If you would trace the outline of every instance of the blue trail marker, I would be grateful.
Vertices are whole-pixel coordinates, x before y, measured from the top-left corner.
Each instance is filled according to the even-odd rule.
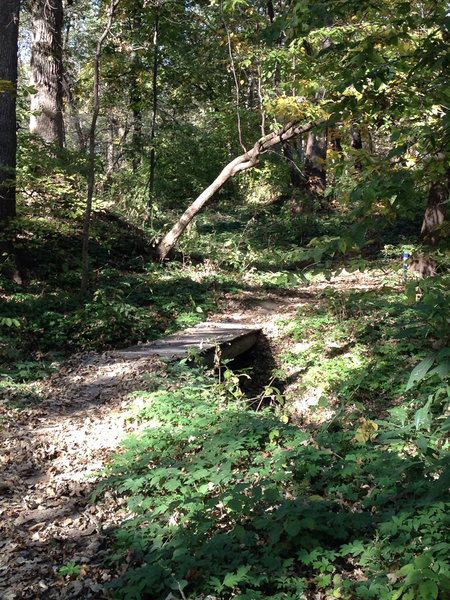
[[[406,286],[407,281],[407,277],[408,263],[406,262],[409,258],[410,257],[409,253],[405,252],[404,251],[402,255],[403,263],[403,282]]]

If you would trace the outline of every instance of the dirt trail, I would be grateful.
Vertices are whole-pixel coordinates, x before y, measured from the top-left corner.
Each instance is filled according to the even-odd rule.
[[[59,372],[35,385],[26,410],[11,409],[11,398],[0,397],[0,416],[3,422],[0,431],[0,600],[74,598],[108,598],[103,588],[112,575],[102,564],[102,559],[109,553],[107,529],[115,526],[118,520],[116,500],[110,495],[98,505],[88,503],[99,477],[85,478],[96,473],[124,436],[135,429],[135,424],[125,421],[122,413],[132,402],[129,395],[132,391],[146,389],[148,383],[142,376],[144,372],[164,373],[164,365],[157,358],[133,360],[114,357],[112,353],[73,356]],[[370,275],[342,275],[337,280],[299,289],[275,292],[253,291],[228,299],[227,310],[217,319],[232,320],[261,327],[270,344],[280,344],[279,320],[290,320],[302,304],[319,302],[318,293],[330,285],[336,288],[373,287],[379,283]],[[58,575],[60,567],[71,562],[81,566],[83,577],[69,582]]]

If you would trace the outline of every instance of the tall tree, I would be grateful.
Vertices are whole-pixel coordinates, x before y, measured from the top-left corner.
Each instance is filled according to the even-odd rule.
[[[155,178],[156,154],[154,144],[156,132],[156,124],[158,105],[158,90],[157,81],[159,61],[159,39],[160,7],[156,9],[153,39],[153,54],[152,77],[152,90],[153,94],[152,107],[152,115],[150,133],[150,142],[151,146],[150,155],[149,197],[149,205],[152,206],[154,198]]]
[[[16,130],[16,98],[17,74],[18,31],[20,0],[3,0],[0,12],[0,145],[0,223],[4,223],[8,219],[15,215],[15,189],[14,180],[15,176],[17,139]]]
[[[32,0],[31,5],[32,27],[31,62],[31,83],[38,92],[32,96],[31,103],[30,132],[41,136],[45,141],[57,143],[61,148],[64,144],[63,97],[62,29],[63,21],[63,5],[62,0]]]
[[[94,57],[94,75],[92,92],[93,94],[93,113],[88,137],[89,147],[89,171],[88,178],[87,197],[84,218],[82,245],[82,263],[81,286],[81,292],[86,293],[89,282],[89,245],[90,227],[92,208],[92,203],[95,185],[95,159],[96,129],[98,117],[100,109],[100,59],[104,43],[112,28],[114,14],[120,0],[111,0],[108,10],[107,17],[107,22],[103,31],[97,41],[96,51]]]

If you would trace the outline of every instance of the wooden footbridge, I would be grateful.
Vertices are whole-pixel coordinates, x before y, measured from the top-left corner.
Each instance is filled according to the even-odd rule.
[[[215,355],[219,353],[222,359],[231,359],[250,349],[256,342],[262,329],[233,322],[205,322],[151,343],[140,344],[122,350],[116,351],[115,354],[126,359],[143,358],[157,356],[166,361],[173,361],[191,357],[199,354],[203,363],[213,364]]]

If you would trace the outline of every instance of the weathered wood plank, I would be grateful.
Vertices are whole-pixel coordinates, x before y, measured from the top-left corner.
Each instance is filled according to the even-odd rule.
[[[260,333],[261,329],[232,322],[204,322],[196,326],[151,343],[141,344],[117,351],[114,353],[126,359],[135,358],[146,358],[157,354],[161,359],[169,361],[177,360],[188,357],[190,351],[195,350],[200,354],[205,362],[212,363],[217,349],[220,346],[221,357],[227,359],[233,358],[251,348],[256,342]]]

